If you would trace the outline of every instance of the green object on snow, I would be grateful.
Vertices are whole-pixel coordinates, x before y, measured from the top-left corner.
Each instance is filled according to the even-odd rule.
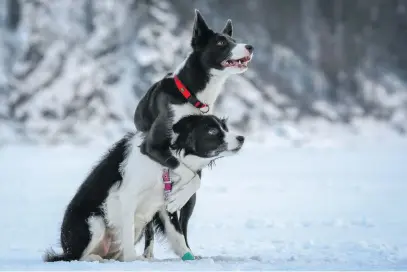
[[[195,258],[192,253],[188,252],[186,253],[182,256],[182,260],[184,261],[191,260],[195,260]]]

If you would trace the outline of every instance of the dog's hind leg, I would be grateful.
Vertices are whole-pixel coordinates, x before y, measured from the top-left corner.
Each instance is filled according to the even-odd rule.
[[[80,216],[72,212],[72,209],[69,205],[64,217],[61,228],[61,233],[60,240],[63,251],[63,254],[57,254],[51,250],[47,252],[44,257],[44,261],[48,262],[81,260],[82,257],[90,254],[91,249],[95,247],[96,245],[94,236],[95,230],[94,224],[91,223],[98,220]],[[100,236],[97,233],[96,236]]]
[[[82,261],[101,261],[101,259],[109,253],[111,243],[111,239],[109,235],[107,235],[105,222],[102,217],[98,216],[93,216],[88,219],[89,230],[91,235],[90,242],[84,251],[80,259]]]
[[[150,259],[154,258],[153,252],[154,248],[154,233],[153,222],[151,221],[146,225],[145,230],[145,244],[143,256],[148,259]]]
[[[81,257],[81,261],[90,262],[105,262],[105,260],[100,256],[95,254],[92,254],[85,256],[82,258]]]
[[[182,233],[181,227],[179,223],[178,217],[176,213],[170,214],[164,209],[161,209],[159,213],[160,217],[164,224],[164,231],[166,236],[169,241],[172,248],[176,254],[184,260],[193,260],[194,256],[193,255],[186,244],[184,235]]]

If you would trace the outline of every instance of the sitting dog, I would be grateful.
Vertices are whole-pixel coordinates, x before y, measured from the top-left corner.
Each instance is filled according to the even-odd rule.
[[[180,162],[171,152],[170,145],[174,137],[171,129],[172,125],[186,115],[211,113],[217,98],[226,79],[231,75],[245,72],[252,57],[253,51],[253,45],[238,43],[232,37],[232,22],[228,20],[222,32],[216,32],[209,28],[201,14],[196,9],[196,13],[191,42],[192,52],[174,73],[170,73],[151,87],[142,98],[137,106],[134,117],[134,122],[137,130],[146,134],[141,147],[141,152],[160,164],[170,169],[180,177],[180,188],[189,181],[198,182],[199,176],[193,171]],[[189,198],[184,201],[178,202],[181,198],[176,197],[177,202],[169,202],[168,211],[172,213],[180,209],[185,205]],[[173,190],[172,194],[176,194],[180,191]],[[195,193],[191,192],[190,197]]]
[[[201,171],[194,172],[178,161],[172,154],[169,147],[174,136],[171,132],[171,126],[184,116],[192,114],[212,114],[216,100],[221,92],[225,82],[230,76],[245,72],[253,56],[254,49],[252,45],[238,42],[233,38],[233,28],[231,20],[227,20],[226,24],[222,30],[218,32],[209,28],[203,17],[198,10],[195,10],[195,17],[190,45],[192,50],[185,60],[172,72],[153,84],[139,102],[135,111],[134,122],[137,130],[147,134],[142,146],[142,152],[158,163],[171,169],[180,179],[178,186],[181,190],[174,188],[167,206],[173,226],[180,229],[188,246],[187,231],[189,220],[193,212],[196,201],[196,195],[194,190],[186,190],[186,188],[194,189],[194,186],[182,186],[182,184],[193,183],[196,189],[200,182]],[[145,233],[145,248],[144,257],[153,258],[154,233],[152,224],[148,224]],[[177,213],[180,209],[179,220]]]
[[[174,227],[165,207],[163,174],[163,166],[152,160],[141,152],[139,147],[143,140],[143,135],[139,133],[129,133],[113,146],[90,173],[80,187],[67,207],[61,228],[60,240],[63,251],[62,255],[49,250],[43,258],[46,262],[79,260],[84,261],[102,261],[106,259],[112,259],[126,262],[144,259],[136,254],[135,242],[139,240],[146,224],[152,220],[154,215],[158,214],[162,223],[161,228],[175,253],[184,259],[188,259],[188,255],[192,254],[185,242],[185,238],[180,230]],[[177,135],[170,148],[173,155],[181,162],[194,171],[204,168],[216,159],[237,153],[241,148],[244,142],[244,137],[229,132],[225,120],[212,115],[191,115],[181,118],[173,127],[174,133]]]

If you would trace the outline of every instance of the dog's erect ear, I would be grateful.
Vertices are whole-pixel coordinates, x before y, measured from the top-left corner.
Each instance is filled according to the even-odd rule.
[[[226,24],[223,30],[222,29],[222,33],[230,36],[231,38],[233,33],[233,28],[231,19],[228,19]]]
[[[207,25],[204,19],[200,13],[196,8],[195,10],[195,15],[191,45],[193,49],[198,49],[206,45],[207,41],[208,43],[209,35],[214,32],[207,26]]]

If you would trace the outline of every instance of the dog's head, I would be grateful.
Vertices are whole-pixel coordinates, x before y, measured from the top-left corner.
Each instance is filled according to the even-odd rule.
[[[183,152],[184,157],[190,155],[201,158],[208,162],[221,157],[233,155],[239,151],[243,145],[245,137],[241,136],[229,131],[225,119],[220,119],[213,115],[191,115],[182,118],[177,123],[173,125],[173,130],[176,135],[174,143],[172,145],[172,149],[176,150],[178,153]]]
[[[215,32],[208,27],[204,19],[198,10],[195,10],[195,18],[191,43],[194,54],[199,54],[200,61],[205,68],[210,70],[213,75],[220,75],[224,74],[229,75],[242,73],[247,70],[248,64],[251,60],[253,55],[253,45],[242,43],[237,43],[232,37],[233,29],[231,20],[228,20],[224,28],[221,32]]]

